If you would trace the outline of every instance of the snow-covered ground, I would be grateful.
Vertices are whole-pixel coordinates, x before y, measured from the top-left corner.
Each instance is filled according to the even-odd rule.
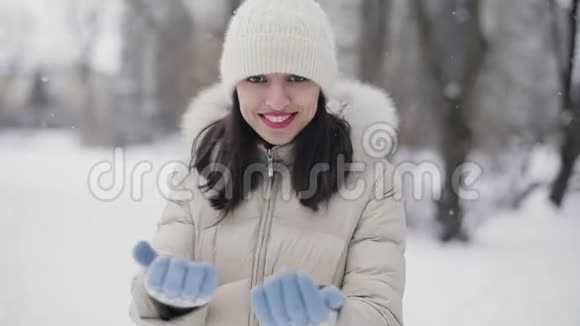
[[[95,192],[95,182],[88,177],[92,167],[102,161],[113,161],[113,150],[90,150],[81,148],[70,135],[61,132],[21,133],[0,133],[0,255],[3,261],[0,271],[0,325],[21,326],[46,325],[130,325],[128,311],[130,278],[137,268],[130,257],[131,248],[137,240],[151,237],[163,205],[163,199],[156,186],[158,172],[167,170],[162,164],[177,156],[179,146],[172,140],[145,147],[132,147],[125,151],[125,174],[103,175],[102,185],[111,190]],[[545,201],[545,190],[541,189],[530,196],[518,212],[497,213],[487,218],[477,229],[470,244],[442,245],[421,233],[411,230],[408,237],[408,273],[405,306],[406,326],[490,326],[580,325],[580,193],[569,196],[562,212],[556,212]],[[151,162],[152,172],[143,177],[143,188],[129,172],[142,161]],[[116,200],[102,201],[94,196],[113,197],[119,191]],[[123,178],[126,182],[123,189],[117,187]]]

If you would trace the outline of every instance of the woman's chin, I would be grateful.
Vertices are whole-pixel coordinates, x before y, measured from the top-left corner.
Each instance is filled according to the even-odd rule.
[[[260,135],[263,140],[272,145],[277,146],[285,145],[291,142],[293,139],[292,135],[287,134],[273,135],[270,133],[267,134],[264,133],[260,134]]]
[[[264,138],[265,140],[265,141],[274,146],[280,146],[285,145],[291,142],[291,140],[276,138],[266,137],[268,138]]]

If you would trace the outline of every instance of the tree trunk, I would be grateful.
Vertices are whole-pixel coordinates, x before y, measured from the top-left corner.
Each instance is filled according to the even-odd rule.
[[[442,147],[442,153],[444,165],[445,177],[440,200],[438,201],[437,220],[442,225],[441,240],[448,241],[456,238],[462,240],[467,240],[467,236],[462,229],[463,219],[465,213],[462,208],[458,192],[460,184],[454,177],[456,173],[460,173],[461,165],[466,161],[472,145],[472,134],[463,111],[465,104],[460,100],[448,100],[447,105],[443,128]]]
[[[575,81],[573,75],[576,62],[577,40],[576,42],[578,26],[577,22],[578,18],[578,0],[573,0],[571,9],[569,15],[568,27],[569,29],[566,68],[563,74],[563,80],[562,84],[563,88],[563,112],[568,114],[572,118],[564,124],[564,140],[560,151],[561,167],[551,189],[550,199],[556,206],[561,207],[570,179],[573,174],[576,160],[580,152],[580,100],[578,94],[574,90],[580,87]]]
[[[194,92],[193,77],[196,66],[193,45],[193,22],[188,10],[182,1],[172,1],[159,3],[154,0],[132,0],[127,2],[128,8],[125,15],[122,33],[124,39],[122,57],[122,65],[118,80],[120,85],[116,87],[114,116],[113,145],[122,145],[147,143],[159,136],[175,130],[179,119]]]
[[[158,24],[159,44],[157,51],[157,60],[156,64],[157,70],[157,85],[156,94],[159,107],[156,120],[165,132],[175,130],[178,126],[179,120],[194,92],[193,77],[193,68],[195,64],[193,45],[193,21],[185,5],[180,1],[167,2],[168,7],[162,21]]]
[[[383,69],[384,57],[386,49],[387,22],[389,16],[390,0],[366,0],[361,4],[362,14],[362,35],[360,41],[360,68],[361,80],[373,83],[379,82]]]
[[[83,86],[81,118],[80,125],[81,142],[87,146],[94,146],[102,144],[101,135],[102,131],[98,122],[97,115],[95,111],[93,87],[91,80],[91,76],[92,72],[87,60],[82,60],[78,65],[77,69],[78,69],[79,78]]]
[[[84,2],[73,2],[69,14],[72,34],[75,36],[80,48],[79,60],[76,66],[78,77],[82,86],[82,94],[80,115],[78,119],[80,137],[83,144],[87,146],[103,145],[107,134],[103,125],[99,118],[98,110],[95,103],[96,99],[94,77],[94,73],[91,63],[101,25],[99,18],[102,14],[103,6],[99,5],[94,6]]]
[[[577,158],[580,153],[580,106],[576,102],[575,104],[572,121],[567,126],[565,130],[565,139],[560,151],[561,165],[558,175],[552,186],[552,190],[550,195],[550,199],[556,206],[561,207],[564,197],[569,185],[570,180],[574,172],[574,168]]]
[[[441,2],[443,7],[436,18],[432,19],[423,0],[414,0],[415,8],[421,43],[424,49],[423,53],[433,79],[436,81],[443,103],[442,111],[443,117],[442,134],[442,156],[444,164],[445,180],[442,186],[441,198],[438,202],[437,220],[442,228],[440,235],[441,241],[460,240],[467,240],[467,236],[462,228],[464,214],[458,192],[462,182],[461,178],[462,173],[461,166],[465,162],[473,144],[472,133],[469,123],[469,111],[473,105],[473,96],[476,82],[482,67],[485,50],[485,45],[479,19],[479,1],[447,0]]]

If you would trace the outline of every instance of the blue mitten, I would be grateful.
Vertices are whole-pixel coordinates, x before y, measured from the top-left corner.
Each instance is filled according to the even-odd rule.
[[[272,277],[265,281],[263,285],[251,289],[251,306],[261,324],[269,326],[288,325],[298,326],[317,325],[330,320],[331,314],[342,307],[344,298],[340,290],[332,285],[320,289],[309,275],[301,272],[295,273],[285,273]]]
[[[145,288],[148,294],[159,302],[173,307],[182,308],[191,308],[200,306],[209,302],[215,291],[216,287],[216,271],[214,267],[206,263],[198,263],[172,256],[164,256],[158,255],[148,242],[141,241],[135,247],[133,253],[134,259],[145,268]]]

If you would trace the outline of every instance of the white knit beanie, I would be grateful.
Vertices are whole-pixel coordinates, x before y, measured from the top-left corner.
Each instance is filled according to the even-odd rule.
[[[246,0],[239,8],[231,19],[226,33],[220,65],[221,80],[230,99],[238,82],[250,76],[273,73],[283,73],[299,75],[315,82],[321,87],[323,93],[328,96],[332,94],[338,78],[338,70],[334,37],[328,17],[319,5],[313,0]]]

